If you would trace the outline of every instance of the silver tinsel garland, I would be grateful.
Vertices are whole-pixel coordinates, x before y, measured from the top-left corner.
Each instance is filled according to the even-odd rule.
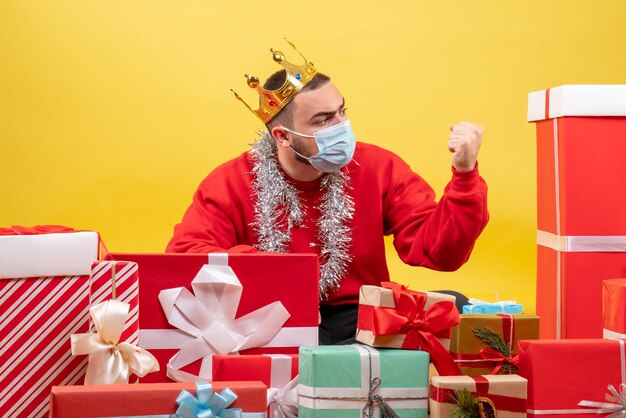
[[[291,227],[301,226],[306,212],[306,207],[300,202],[298,189],[284,178],[278,164],[276,144],[268,132],[262,132],[251,145],[252,171],[253,178],[252,187],[256,195],[256,200],[254,208],[255,220],[252,225],[258,238],[257,250],[286,253],[291,239]],[[349,179],[343,172],[338,171],[324,176],[321,183],[321,189],[324,193],[319,209],[322,214],[318,221],[318,239],[321,243],[320,258],[320,296],[323,301],[330,293],[338,288],[352,258],[349,251],[351,242],[351,229],[349,225],[354,213],[354,201],[347,192]]]

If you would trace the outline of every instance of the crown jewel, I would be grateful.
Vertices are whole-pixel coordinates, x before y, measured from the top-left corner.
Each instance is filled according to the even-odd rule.
[[[267,90],[261,86],[258,77],[249,74],[245,74],[248,86],[256,90],[259,96],[259,108],[255,110],[250,107],[235,91],[231,89],[237,99],[241,101],[248,109],[259,117],[264,123],[268,123],[278,112],[288,104],[291,100],[317,73],[312,63],[308,62],[304,56],[297,50],[294,44],[285,39],[285,40],[305,61],[303,65],[296,65],[286,61],[284,55],[281,51],[270,49],[274,61],[282,65],[286,72],[286,77],[285,81],[281,87],[275,90]]]

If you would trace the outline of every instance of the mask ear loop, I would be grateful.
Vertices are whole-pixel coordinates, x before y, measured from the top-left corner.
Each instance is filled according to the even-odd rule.
[[[280,127],[286,131],[299,136],[303,137],[314,138],[314,136],[312,135],[308,135],[304,134],[294,131],[291,130],[283,126]]]

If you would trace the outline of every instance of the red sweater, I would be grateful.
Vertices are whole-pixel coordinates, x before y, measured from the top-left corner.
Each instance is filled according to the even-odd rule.
[[[390,279],[385,256],[384,235],[394,235],[394,245],[401,259],[408,264],[446,271],[456,270],[467,261],[476,240],[488,221],[487,202],[487,185],[479,175],[477,168],[468,172],[453,171],[452,180],[446,187],[442,198],[436,203],[433,189],[400,158],[391,152],[373,145],[358,142],[353,160],[343,170],[348,173],[355,210],[352,226],[351,262],[338,290],[330,295],[325,303],[333,305],[358,302],[359,287],[365,284],[377,285]],[[167,247],[167,252],[192,252],[196,253],[221,252],[237,253],[257,251],[252,246],[258,241],[250,224],[254,221],[251,165],[248,152],[218,167],[203,180],[181,222],[174,228],[174,235]],[[317,220],[320,215],[316,208],[324,194],[320,191],[321,178],[310,182],[300,182],[286,176],[300,191],[300,198],[307,208],[304,227],[292,228],[292,239],[289,252],[319,253],[319,247],[309,245],[317,242]]]

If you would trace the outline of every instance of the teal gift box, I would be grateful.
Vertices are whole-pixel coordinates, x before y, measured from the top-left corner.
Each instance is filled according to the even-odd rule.
[[[426,418],[428,403],[428,374],[430,358],[427,352],[415,350],[387,349],[376,349],[363,345],[355,344],[351,345],[301,347],[299,353],[299,418],[356,418],[367,417],[372,412],[371,418],[381,417],[381,408],[391,407],[400,418]]]
[[[521,304],[518,304],[514,301],[505,301],[490,303],[474,299],[470,299],[470,304],[462,306],[462,314],[497,314],[501,313],[514,314],[519,314],[524,312]]]

